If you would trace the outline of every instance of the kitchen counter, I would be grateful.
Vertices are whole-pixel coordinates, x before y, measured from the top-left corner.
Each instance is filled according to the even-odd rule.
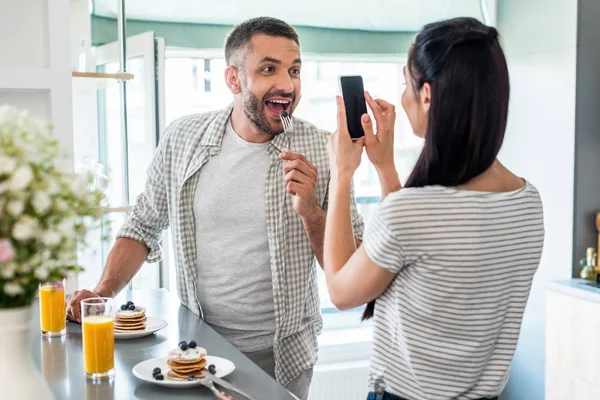
[[[595,286],[595,282],[581,279],[573,279],[563,281],[553,282],[548,285],[546,300],[546,339],[545,343],[546,351],[545,357],[546,371],[545,376],[546,400],[595,400],[600,399],[600,343],[597,339],[600,326],[600,288]]]
[[[550,282],[547,287],[549,290],[573,296],[598,303],[600,303],[600,286],[596,285],[595,281],[574,278],[569,280]]]
[[[141,361],[157,357],[165,357],[169,350],[175,348],[181,340],[196,340],[199,346],[206,348],[209,354],[229,359],[236,365],[235,371],[224,378],[257,399],[294,399],[291,395],[279,384],[223,338],[197,316],[181,304],[176,297],[165,290],[160,290],[124,292],[117,297],[116,304],[121,304],[129,300],[146,307],[148,315],[154,316],[167,320],[170,325],[152,335],[138,339],[115,341],[115,377],[111,380],[95,383],[85,378],[83,360],[81,330],[81,325],[68,322],[66,335],[59,338],[43,338],[40,333],[39,320],[39,306],[34,302],[30,338],[31,353],[57,400],[62,399],[100,400],[129,399],[165,400],[170,399],[215,399],[213,393],[203,387],[181,389],[160,387],[151,383],[142,382],[132,374],[132,368]],[[233,393],[240,400],[245,398]]]

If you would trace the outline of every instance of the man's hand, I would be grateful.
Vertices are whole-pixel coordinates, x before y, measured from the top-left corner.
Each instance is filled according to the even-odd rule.
[[[280,153],[280,158],[287,161],[283,169],[287,192],[293,195],[292,199],[294,209],[298,215],[304,219],[309,219],[322,210],[317,201],[316,194],[318,170],[307,158],[300,154],[291,152]]]
[[[81,301],[91,298],[102,297],[97,294],[88,290],[77,290],[69,297],[69,301],[67,305],[66,315],[68,320],[75,322],[81,323]]]

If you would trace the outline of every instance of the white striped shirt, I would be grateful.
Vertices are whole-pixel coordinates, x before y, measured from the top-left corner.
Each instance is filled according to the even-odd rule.
[[[508,379],[512,359],[518,339],[524,309],[529,295],[533,277],[540,260],[544,237],[543,215],[541,199],[535,187],[527,183],[522,189],[504,193],[476,192],[438,186],[404,189],[389,195],[371,217],[365,231],[363,244],[368,255],[376,264],[397,274],[388,288],[377,300],[374,317],[373,353],[371,359],[369,385],[372,392],[387,392],[409,399],[476,399],[495,396],[501,393]]]

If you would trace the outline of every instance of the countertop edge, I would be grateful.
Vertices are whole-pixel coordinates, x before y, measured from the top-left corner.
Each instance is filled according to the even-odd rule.
[[[550,291],[558,292],[587,300],[598,303],[600,303],[600,288],[586,285],[582,283],[591,282],[583,279],[573,278],[574,279],[566,280],[552,281],[547,284],[547,289]]]

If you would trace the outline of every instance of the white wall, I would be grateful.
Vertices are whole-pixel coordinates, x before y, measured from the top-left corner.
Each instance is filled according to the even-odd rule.
[[[511,81],[511,97],[508,128],[500,159],[509,168],[535,185],[541,194],[544,210],[546,235],[542,260],[536,276],[524,319],[510,379],[502,399],[544,399],[545,321],[545,288],[548,281],[571,278],[573,226],[575,111],[577,14],[577,1],[571,0],[503,0],[498,2],[498,27],[508,61]]]
[[[87,157],[98,161],[98,115],[97,92],[96,87],[104,83],[96,79],[76,78],[73,81],[73,127],[74,159],[76,163]],[[70,0],[71,52],[70,64],[73,70],[80,70],[79,59],[82,50],[85,55],[85,71],[96,71],[92,61],[91,42],[91,26],[89,0]],[[91,246],[78,252],[78,260],[85,270],[78,275],[78,288],[94,288],[100,277],[102,271],[100,267],[102,258],[100,246],[101,240],[101,230],[92,230],[85,239]],[[83,39],[83,49],[80,43]]]
[[[58,140],[63,151],[68,158],[67,166],[72,168],[73,148],[70,50],[69,41],[69,0],[0,0],[0,76],[0,104],[7,103],[28,110],[33,117],[50,121],[54,127],[54,133]],[[69,280],[67,289],[72,290],[74,282]]]
[[[64,151],[71,157],[73,152],[72,133],[71,82],[69,35],[69,0],[0,0],[0,76],[0,101],[12,104],[29,109],[34,117],[47,119],[54,125],[56,134]]]
[[[497,26],[498,8],[498,0],[482,0],[482,6],[486,8],[482,12],[487,12],[488,24],[495,27]]]
[[[47,14],[45,10],[45,0],[27,0],[21,1],[1,0],[0,5],[0,52],[3,56],[0,60],[0,67],[5,68],[47,68],[47,55],[48,47],[44,39],[47,23]]]
[[[93,80],[87,79],[74,79],[73,93],[74,157],[76,162],[85,157],[98,158],[97,94]],[[82,50],[81,43],[83,39],[85,58],[85,71],[94,71],[91,50],[91,26],[89,4],[89,0],[70,0],[70,15],[71,37],[70,43],[71,51],[71,66],[73,70],[79,70],[79,57]]]

